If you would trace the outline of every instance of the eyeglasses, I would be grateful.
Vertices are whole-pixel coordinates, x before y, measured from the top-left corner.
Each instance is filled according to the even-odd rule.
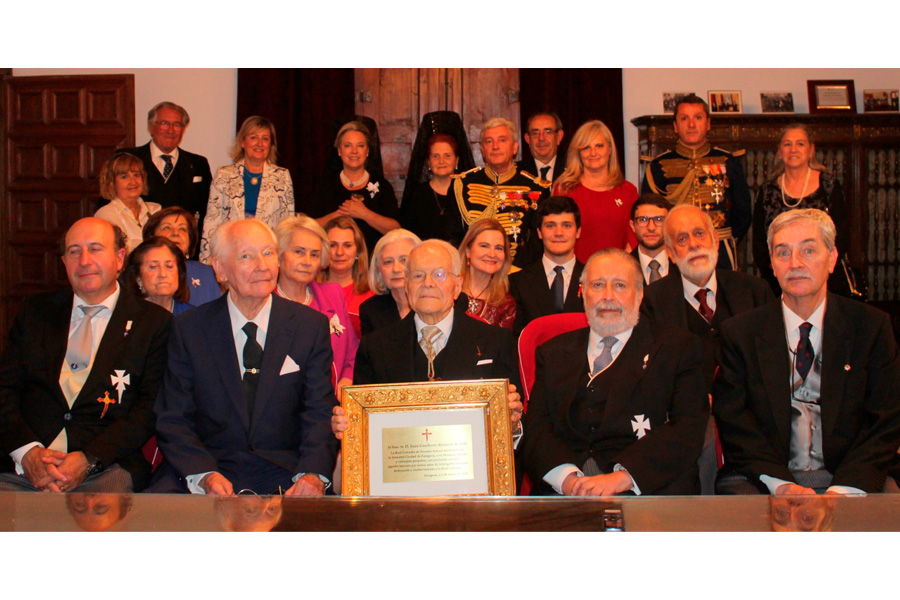
[[[662,225],[665,219],[665,216],[655,216],[653,217],[641,216],[639,217],[635,217],[634,222],[640,227],[646,227],[651,220],[653,221],[655,225],[660,226]]]
[[[540,137],[542,133],[543,135],[548,137],[556,133],[559,129],[547,128],[542,129],[532,129],[528,131],[528,134],[533,137]]]
[[[444,283],[451,274],[447,269],[439,268],[431,271],[430,273],[432,280],[438,283]],[[427,273],[423,271],[414,271],[409,274],[409,280],[414,283],[419,284],[424,283]]]
[[[167,121],[156,121],[157,126],[163,128],[167,128],[182,129],[186,126],[183,122],[175,121],[177,122]]]

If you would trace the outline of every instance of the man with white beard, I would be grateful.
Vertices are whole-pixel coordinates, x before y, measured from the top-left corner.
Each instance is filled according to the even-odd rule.
[[[533,494],[596,495],[635,494],[696,494],[700,492],[697,463],[710,413],[702,371],[701,342],[690,333],[665,324],[653,325],[638,319],[643,292],[643,279],[638,261],[620,249],[604,249],[591,256],[582,274],[583,299],[590,327],[562,334],[541,345],[536,352],[536,376],[525,421],[526,435],[521,446],[525,467],[534,483]]]
[[[704,374],[710,391],[717,364],[716,359],[719,344],[719,328],[722,321],[775,300],[770,288],[763,280],[738,271],[716,268],[720,246],[718,236],[709,215],[699,208],[688,205],[678,205],[669,212],[664,223],[664,233],[666,250],[680,272],[676,271],[647,287],[645,298],[641,308],[642,315],[651,321],[668,323],[688,330],[702,339],[704,353]]]

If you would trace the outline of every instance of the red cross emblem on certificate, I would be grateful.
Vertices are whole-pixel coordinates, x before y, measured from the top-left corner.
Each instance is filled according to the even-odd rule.
[[[429,436],[434,434],[432,433],[434,432],[429,432],[427,428],[426,428],[424,432],[420,435],[422,435],[426,437],[426,444],[429,440]]]

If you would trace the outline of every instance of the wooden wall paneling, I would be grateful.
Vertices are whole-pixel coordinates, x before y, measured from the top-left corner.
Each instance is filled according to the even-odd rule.
[[[68,283],[59,257],[62,237],[74,221],[94,213],[98,194],[97,176],[101,165],[118,147],[134,146],[134,75],[91,75],[87,76],[4,77],[2,83],[0,156],[5,167],[0,185],[3,203],[0,213],[0,249],[6,259],[0,270],[0,321],[5,332],[25,295],[64,287]]]
[[[461,114],[472,149],[476,164],[483,164],[480,143],[480,133],[482,124],[489,119],[495,117],[503,117],[518,125],[520,119],[519,84],[519,69],[462,69],[463,105]],[[524,142],[519,131],[520,145]],[[521,157],[521,148],[517,157]]]

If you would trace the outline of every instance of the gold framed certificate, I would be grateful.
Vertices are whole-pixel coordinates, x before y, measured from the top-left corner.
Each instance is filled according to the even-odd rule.
[[[349,422],[342,441],[342,495],[370,496],[515,495],[515,472],[507,396],[508,379],[496,380],[444,381],[343,387],[341,403]]]

